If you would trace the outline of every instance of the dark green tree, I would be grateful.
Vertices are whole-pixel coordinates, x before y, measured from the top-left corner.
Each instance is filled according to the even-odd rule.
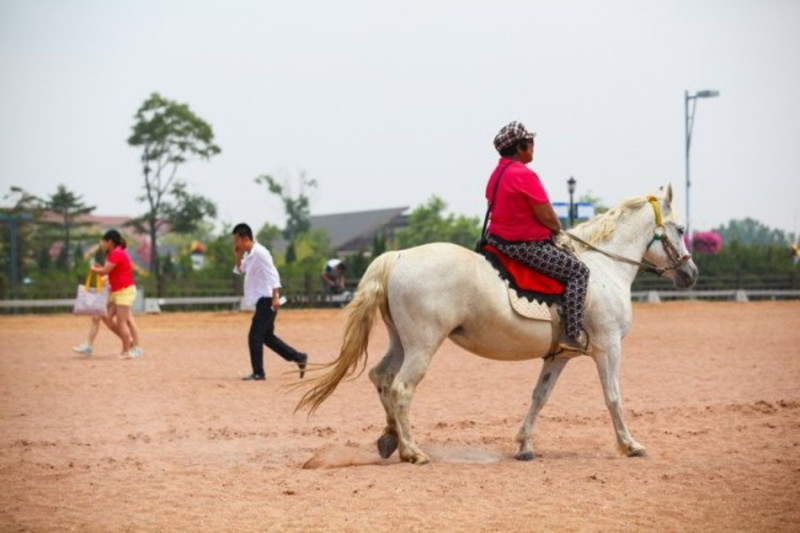
[[[0,268],[0,273],[4,274],[8,273],[9,281],[14,273],[18,281],[29,273],[30,265],[35,263],[37,249],[41,249],[40,234],[40,222],[43,211],[42,199],[17,186],[12,186],[3,199],[13,202],[11,207],[0,210]],[[12,248],[17,253],[12,266]],[[12,244],[12,227],[14,239]]]
[[[193,195],[187,192],[185,183],[179,182],[174,185],[172,193],[174,198],[174,203],[164,205],[165,218],[174,233],[191,234],[198,231],[206,218],[215,218],[217,214],[217,208],[215,203],[206,197],[199,195]]]
[[[771,228],[756,220],[748,217],[743,219],[733,220],[729,221],[726,225],[716,227],[712,231],[719,233],[723,240],[723,247],[728,244],[734,242],[738,242],[744,245],[769,245],[788,246],[794,241],[794,236],[786,233],[778,229]]]
[[[43,201],[43,208],[57,215],[57,220],[50,222],[60,234],[63,241],[64,257],[59,256],[57,263],[58,268],[71,268],[71,256],[70,252],[73,233],[76,228],[89,226],[89,223],[80,221],[80,217],[91,213],[97,207],[84,204],[81,196],[69,190],[63,184],[58,186],[57,191]]]
[[[40,271],[45,271],[49,270],[52,266],[52,260],[50,256],[50,252],[49,247],[44,246],[37,252],[37,265]]]
[[[276,226],[266,222],[257,233],[256,240],[261,244],[269,249],[271,249],[273,245],[282,235],[282,231]]]
[[[231,235],[231,228],[230,226],[223,229],[222,233],[217,237],[206,242],[205,265],[203,269],[203,273],[215,278],[240,278],[237,276],[230,276],[235,260]]]
[[[190,228],[205,216],[215,216],[216,209],[210,201],[187,194],[184,183],[178,176],[178,170],[185,163],[193,159],[208,160],[222,151],[214,142],[214,134],[211,126],[191,111],[188,105],[166,99],[154,92],[141,106],[136,113],[132,133],[127,141],[129,145],[141,150],[140,160],[144,179],[144,195],[138,199],[147,202],[148,212],[130,222],[140,231],[145,232],[150,236],[151,255],[150,272],[155,274],[160,295],[161,288],[157,249],[158,230],[165,222],[175,222],[183,229]]]
[[[276,179],[268,175],[261,175],[255,178],[256,183],[266,184],[269,191],[279,197],[283,204],[286,217],[286,226],[282,233],[288,243],[286,263],[294,262],[296,255],[294,250],[296,238],[310,229],[310,200],[305,190],[317,187],[317,181],[309,178],[301,172],[299,183],[299,192],[297,196],[293,196],[289,187],[278,183]],[[289,249],[294,253],[290,261]]]
[[[387,240],[385,234],[381,233],[375,235],[373,239],[372,246],[372,257],[376,258],[382,254],[387,250]]]
[[[427,203],[414,209],[409,218],[409,225],[396,233],[398,245],[403,248],[434,242],[449,242],[461,245],[472,249],[479,236],[481,228],[481,222],[478,217],[457,216],[452,214],[445,216],[443,213],[446,208],[446,203],[436,196],[432,196]]]

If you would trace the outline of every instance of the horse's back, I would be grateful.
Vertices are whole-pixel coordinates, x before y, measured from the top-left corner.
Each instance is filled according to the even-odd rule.
[[[437,242],[418,246],[395,252],[397,259],[391,279],[390,289],[394,288],[417,293],[417,288],[438,293],[455,289],[461,291],[475,289],[480,285],[485,285],[487,272],[491,274],[491,266],[483,257],[464,247],[450,243]]]
[[[432,243],[394,252],[396,259],[387,288],[389,308],[398,331],[406,342],[412,337],[420,340],[425,344],[438,342],[448,336],[460,346],[479,355],[495,359],[513,360],[545,356],[551,342],[551,326],[549,322],[531,321],[515,314],[509,303],[506,285],[488,261],[482,256],[464,247],[448,243]]]

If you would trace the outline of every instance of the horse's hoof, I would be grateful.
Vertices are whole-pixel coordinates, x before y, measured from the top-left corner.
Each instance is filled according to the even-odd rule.
[[[409,457],[409,462],[416,465],[424,465],[429,463],[430,459],[427,455],[423,454],[417,454]]]
[[[396,450],[398,446],[398,438],[396,434],[390,433],[385,433],[378,439],[377,444],[378,450],[381,458],[386,459],[390,457]]]
[[[628,457],[640,457],[642,458],[647,457],[647,452],[645,448],[637,448],[635,449],[631,449],[627,454]]]
[[[534,458],[534,452],[530,451],[525,451],[527,452],[520,452],[515,456],[517,460],[522,461],[532,461]]]

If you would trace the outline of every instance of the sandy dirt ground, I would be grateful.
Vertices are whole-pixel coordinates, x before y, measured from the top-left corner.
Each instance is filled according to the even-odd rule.
[[[147,354],[137,361],[118,360],[118,341],[102,329],[93,358],[77,355],[69,349],[85,339],[89,319],[75,316],[3,316],[0,325],[0,531],[796,531],[800,530],[800,302],[736,303],[683,302],[635,305],[633,330],[624,342],[621,381],[626,419],[635,438],[649,449],[647,459],[620,457],[592,359],[583,357],[570,361],[535,429],[535,461],[516,462],[513,438],[526,411],[541,361],[505,363],[480,359],[447,342],[437,354],[415,397],[411,417],[419,444],[432,455],[432,464],[419,466],[379,458],[374,444],[384,425],[384,414],[367,374],[343,384],[312,418],[292,412],[302,391],[287,386],[298,382],[296,367],[266,352],[266,382],[241,382],[249,370],[246,341],[249,313],[195,313],[137,316]],[[336,357],[345,316],[342,310],[286,310],[278,316],[277,333],[320,363]],[[387,343],[382,324],[374,333],[369,366],[376,363]]]

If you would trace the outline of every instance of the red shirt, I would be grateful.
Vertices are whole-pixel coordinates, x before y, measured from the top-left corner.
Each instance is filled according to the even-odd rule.
[[[134,284],[131,262],[127,253],[122,247],[115,247],[107,257],[107,262],[115,264],[115,267],[110,271],[108,275],[111,292],[116,292],[124,289]]]
[[[505,240],[514,241],[538,241],[550,239],[551,230],[542,224],[534,215],[533,206],[549,203],[549,198],[537,174],[520,162],[501,158],[486,187],[486,198],[492,205],[488,232]],[[494,201],[491,197],[500,172],[503,171]]]

